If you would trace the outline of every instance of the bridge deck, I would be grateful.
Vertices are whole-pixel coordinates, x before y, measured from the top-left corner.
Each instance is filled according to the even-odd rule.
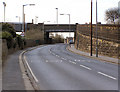
[[[45,24],[44,27],[44,31],[47,32],[75,32],[76,30],[76,25],[74,24],[69,24],[71,25],[67,24]]]

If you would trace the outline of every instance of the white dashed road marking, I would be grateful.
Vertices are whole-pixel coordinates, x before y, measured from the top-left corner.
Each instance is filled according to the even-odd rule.
[[[63,58],[61,59],[65,60],[67,59]]]
[[[48,62],[48,60],[45,61]]]
[[[75,64],[77,63],[73,62],[71,63]]]
[[[97,72],[100,74],[104,76],[108,77],[112,79],[117,80],[115,77],[113,77],[101,72]]]
[[[82,65],[80,65],[80,66],[89,70],[93,70],[92,69],[86,66]]]
[[[76,58],[75,61],[77,61]]]

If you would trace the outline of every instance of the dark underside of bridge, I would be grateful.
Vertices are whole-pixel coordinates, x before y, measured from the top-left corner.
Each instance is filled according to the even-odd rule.
[[[49,38],[49,33],[51,32],[55,32],[53,33],[58,32],[62,32],[60,33],[65,32],[74,32],[74,40],[76,36],[76,24],[69,24],[71,25],[67,24],[45,24],[44,27],[44,40],[46,44],[51,43],[51,40],[53,39]]]

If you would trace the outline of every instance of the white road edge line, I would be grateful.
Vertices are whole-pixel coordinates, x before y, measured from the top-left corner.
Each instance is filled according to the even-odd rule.
[[[117,78],[111,76],[101,72],[97,72],[102,75],[103,75],[112,79],[117,80]]]
[[[93,70],[92,69],[86,66],[82,65],[80,65],[80,66],[89,70]]]
[[[30,71],[36,82],[38,82],[38,80],[32,71],[26,59],[26,56],[24,54],[24,59]]]

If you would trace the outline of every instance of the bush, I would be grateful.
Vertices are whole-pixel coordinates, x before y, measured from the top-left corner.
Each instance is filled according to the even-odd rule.
[[[2,31],[5,32],[5,31],[9,32],[12,36],[13,38],[16,37],[16,32],[14,28],[13,29],[13,25],[12,27],[11,25],[7,23],[3,23],[2,26]]]
[[[24,41],[20,35],[17,35],[17,39],[16,37],[19,48],[23,49],[24,45]]]
[[[12,35],[8,32],[4,31],[6,32],[2,32],[2,39],[6,39],[7,43],[7,46],[9,50],[13,45],[13,39]]]
[[[16,37],[13,42],[13,48],[16,48],[17,44],[16,41]]]

